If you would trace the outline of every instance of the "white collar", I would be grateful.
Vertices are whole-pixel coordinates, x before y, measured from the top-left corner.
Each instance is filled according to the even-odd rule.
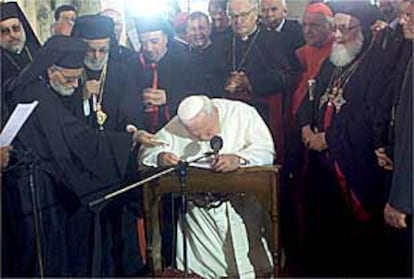
[[[282,30],[286,22],[286,20],[284,17],[281,22],[278,26],[279,27],[275,28],[275,31],[280,32],[282,32]]]

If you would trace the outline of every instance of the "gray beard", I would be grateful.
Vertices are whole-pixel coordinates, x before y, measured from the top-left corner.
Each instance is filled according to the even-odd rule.
[[[11,52],[18,54],[20,54],[24,48],[25,44],[25,42],[21,42],[18,46],[17,44],[16,46],[9,49],[7,49]]]
[[[1,47],[13,53],[20,54],[24,48],[26,40],[26,36],[25,33],[22,33],[22,37],[19,39],[21,39],[19,44],[11,47],[11,46],[6,45],[2,43],[3,44],[0,44]]]
[[[357,38],[354,42],[347,44],[337,44],[335,41],[332,48],[332,51],[330,57],[330,61],[337,67],[342,67],[347,65],[352,62],[355,58],[360,52],[362,48],[363,42],[363,38],[361,33],[361,37]]]
[[[102,70],[104,66],[107,62],[109,57],[109,54],[106,54],[106,55],[102,60],[98,61],[94,61],[90,58],[87,55],[84,59],[84,63],[87,68],[93,71],[98,71]]]
[[[62,85],[61,84],[50,81],[49,83],[52,89],[58,93],[59,95],[67,97],[68,96],[72,96],[75,91],[75,89],[73,88],[66,88]]]

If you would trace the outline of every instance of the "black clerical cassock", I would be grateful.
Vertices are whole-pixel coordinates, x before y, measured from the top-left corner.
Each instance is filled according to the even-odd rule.
[[[157,63],[147,60],[143,52],[139,52],[138,62],[134,74],[138,85],[140,89],[139,94],[141,94],[144,88],[163,89],[166,91],[167,99],[167,104],[160,106],[156,106],[146,111],[145,122],[145,128],[151,132],[155,132],[168,122],[176,113],[179,102],[189,95],[189,81],[190,75],[188,65],[188,57],[182,44],[174,39],[174,32],[171,26],[166,20],[159,18],[152,19],[142,18],[138,18],[136,21],[138,32],[143,33],[161,31],[165,33],[168,38],[167,51],[163,57]]]
[[[283,113],[283,100],[295,87],[302,69],[302,66],[294,54],[287,49],[284,43],[284,38],[280,33],[274,32],[267,32],[262,26],[258,26],[256,30],[250,35],[244,38],[231,34],[223,37],[215,42],[215,52],[214,57],[216,65],[214,71],[217,73],[222,72],[221,76],[230,77],[229,76],[231,72],[244,72],[249,80],[251,87],[251,95],[248,101],[256,108],[267,123],[271,130],[275,140],[277,157],[280,161],[283,157],[283,127],[282,123]],[[224,91],[222,96],[234,97]],[[221,84],[221,88],[225,89],[225,84]],[[215,80],[220,82],[219,78]]]
[[[0,6],[1,21],[13,18],[17,18],[20,22],[23,29],[26,34],[26,42],[22,52],[18,53],[13,53],[1,47],[2,71],[2,82],[3,84],[12,77],[14,77],[28,64],[32,61],[37,52],[40,47],[40,44],[31,27],[28,21],[24,15],[16,2],[9,2],[7,3],[1,3]]]
[[[7,94],[6,90],[8,85],[20,72],[26,65],[30,64],[40,48],[40,44],[31,27],[28,21],[16,2],[8,2],[6,3],[0,3],[0,21],[16,18],[20,21],[21,27],[24,31],[26,35],[26,40],[23,49],[20,53],[14,53],[0,46],[1,68],[1,93],[3,102],[2,107],[2,122],[7,118],[8,110],[4,105],[7,101]]]
[[[112,130],[125,131],[127,124],[133,124],[138,127],[142,128],[142,113],[143,109],[141,100],[138,96],[138,87],[133,79],[135,78],[130,65],[124,64],[110,55],[108,60],[101,70],[90,70],[87,65],[84,65],[85,71],[82,77],[82,84],[76,97],[78,98],[75,111],[78,116],[83,119],[92,127]],[[89,40],[95,40],[110,39],[110,47],[109,52],[113,52],[117,47],[114,31],[114,24],[112,19],[106,16],[90,15],[86,15],[77,18],[71,36],[74,37]],[[99,81],[101,85],[99,95],[95,98],[102,111],[106,116],[106,120],[101,124],[98,123],[97,114],[94,110],[94,105],[91,97],[88,101],[81,100],[84,83],[89,80],[94,80]]]
[[[366,37],[365,45],[356,58],[345,67],[337,67],[329,60],[325,61],[316,79],[313,101],[308,98],[303,102],[298,115],[301,128],[310,125],[315,132],[324,132],[328,149],[320,152],[310,150],[308,167],[303,195],[306,214],[303,218],[306,232],[305,238],[306,266],[313,276],[323,274],[330,276],[357,275],[373,274],[373,266],[366,262],[379,262],[377,247],[380,242],[384,191],[383,174],[378,166],[375,155],[374,132],[373,126],[375,115],[378,111],[377,101],[384,92],[378,87],[373,76],[381,72],[381,51],[373,46]],[[328,264],[318,269],[318,262],[327,262]]]
[[[80,40],[61,36],[55,36],[47,41],[32,65],[18,77],[14,85],[11,106],[36,100],[40,103],[17,136],[16,146],[22,146],[34,164],[34,182],[39,203],[41,232],[40,236],[44,266],[44,275],[49,276],[68,276],[113,275],[118,263],[111,254],[111,243],[106,243],[108,231],[100,231],[100,215],[94,215],[87,207],[88,202],[118,187],[125,177],[131,148],[131,136],[126,133],[109,132],[101,133],[79,121],[63,104],[63,100],[70,97],[63,97],[50,86],[46,72],[50,66],[56,65],[66,69],[77,69],[82,67],[87,44]],[[12,266],[3,267],[3,271],[10,275],[27,277],[38,274],[29,188],[29,177],[26,167],[16,167],[11,170],[9,176],[3,185],[5,206],[12,233],[9,237],[13,244],[13,249],[5,252],[11,259]]]

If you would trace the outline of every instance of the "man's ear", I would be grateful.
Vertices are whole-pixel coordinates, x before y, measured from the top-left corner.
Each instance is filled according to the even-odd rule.
[[[51,66],[47,69],[48,79],[50,80],[54,80],[56,79],[56,75],[58,75],[58,73],[57,69],[56,69],[52,66]],[[58,79],[59,81],[59,76]]]

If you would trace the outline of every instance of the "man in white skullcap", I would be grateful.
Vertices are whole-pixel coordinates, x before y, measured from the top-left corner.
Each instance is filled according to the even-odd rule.
[[[177,115],[155,135],[164,145],[152,148],[145,148],[141,150],[140,162],[145,165],[154,167],[175,165],[181,160],[190,161],[211,150],[209,142],[216,134],[223,139],[223,146],[219,154],[216,158],[206,161],[212,170],[219,172],[230,172],[244,166],[272,165],[275,154],[273,141],[268,128],[254,107],[241,102],[222,99],[210,99],[206,96],[198,95],[185,98],[179,105]],[[247,277],[262,276],[271,274],[273,267],[273,263],[265,235],[270,234],[265,224],[269,224],[269,217],[263,209],[253,197],[234,194],[230,196],[219,195],[207,201],[205,194],[190,195],[188,211],[186,218],[189,229],[187,239],[189,271],[206,278],[229,277]],[[176,252],[177,268],[183,270],[182,234],[180,225],[178,225]],[[203,199],[203,205],[199,204],[202,195]]]

